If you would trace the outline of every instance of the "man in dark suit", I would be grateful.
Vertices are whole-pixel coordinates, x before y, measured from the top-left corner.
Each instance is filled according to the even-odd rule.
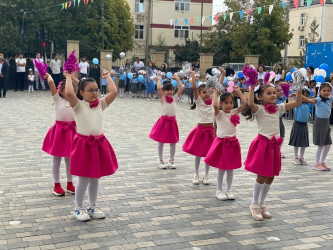
[[[6,84],[8,76],[8,73],[9,67],[7,62],[5,62],[4,58],[0,56],[0,97],[6,98]],[[1,90],[3,90],[3,93],[1,93]]]

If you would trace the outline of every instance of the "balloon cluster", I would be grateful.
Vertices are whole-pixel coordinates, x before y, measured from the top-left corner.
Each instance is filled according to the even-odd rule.
[[[327,75],[328,65],[324,63],[319,66],[319,68],[316,68],[314,71],[314,76],[315,74],[314,80],[318,83],[324,83],[325,81],[325,79]]]

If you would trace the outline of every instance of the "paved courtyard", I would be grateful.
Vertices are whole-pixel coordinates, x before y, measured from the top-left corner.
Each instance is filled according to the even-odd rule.
[[[49,92],[37,92],[33,93],[9,91],[5,100],[0,98],[0,249],[134,249],[138,248],[165,249],[304,249],[316,248],[332,249],[333,241],[333,172],[319,172],[312,170],[312,166],[296,166],[292,164],[293,148],[287,145],[292,124],[291,120],[284,120],[286,128],[286,138],[282,152],[287,156],[283,161],[281,174],[273,184],[266,202],[274,218],[260,222],[254,221],[250,215],[249,206],[252,196],[252,186],[256,176],[247,172],[243,168],[235,171],[233,186],[233,191],[236,197],[236,201],[220,201],[215,198],[216,180],[217,169],[211,168],[210,177],[212,182],[211,186],[192,185],[194,157],[181,151],[184,140],[196,123],[196,111],[189,111],[189,103],[178,103],[177,116],[180,133],[180,141],[177,145],[176,160],[177,170],[161,170],[157,168],[157,144],[148,138],[151,127],[160,115],[160,102],[131,97],[119,98],[104,112],[104,130],[116,153],[120,167],[115,175],[100,179],[99,205],[107,215],[106,219],[86,222],[78,222],[73,218],[74,196],[56,197],[52,194],[53,181],[51,169],[52,158],[40,149],[45,135],[55,119],[54,107]],[[243,117],[238,128],[238,136],[242,149],[242,159],[244,162],[250,143],[256,135],[256,122],[247,122]],[[311,145],[306,151],[306,161],[313,163],[315,147]],[[62,163],[61,181],[64,186],[66,181],[64,163]],[[332,149],[328,157],[329,166],[333,166]],[[165,157],[169,152],[169,147],[165,145]],[[312,141],[312,124],[309,128]],[[199,169],[202,177],[204,168]]]

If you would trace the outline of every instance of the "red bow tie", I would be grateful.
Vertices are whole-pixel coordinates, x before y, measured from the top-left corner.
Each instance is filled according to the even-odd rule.
[[[93,102],[91,102],[89,103],[90,107],[90,108],[94,108],[98,106],[99,102],[99,99],[97,99]]]
[[[167,103],[172,103],[173,102],[173,98],[168,96],[165,96],[165,99]]]
[[[277,108],[276,105],[272,104],[268,104],[264,105],[265,110],[269,113],[272,114],[276,113],[277,112]]]
[[[209,99],[204,101],[206,105],[211,105],[212,103],[212,99]]]

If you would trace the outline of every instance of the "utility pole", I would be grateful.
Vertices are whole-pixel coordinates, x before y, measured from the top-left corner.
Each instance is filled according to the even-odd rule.
[[[101,0],[101,31],[102,41],[102,45],[101,47],[103,51],[104,49],[104,0]]]
[[[24,12],[23,17],[22,25],[21,36],[21,53],[24,53],[24,24],[25,20],[26,12]]]
[[[151,0],[148,0],[148,10],[147,27],[146,38],[145,55],[145,63],[149,62],[148,61],[149,50],[150,34],[151,15],[151,7],[152,3]]]
[[[202,17],[203,19],[203,0],[201,0],[201,23],[200,38],[200,54],[202,51],[202,40],[203,26]]]
[[[288,52],[288,48],[289,44],[286,44],[284,51],[284,58],[283,63],[285,68],[287,65],[287,60]],[[288,12],[286,12],[284,18],[284,22],[286,23],[288,22],[289,24],[289,13],[291,5],[288,8]]]

